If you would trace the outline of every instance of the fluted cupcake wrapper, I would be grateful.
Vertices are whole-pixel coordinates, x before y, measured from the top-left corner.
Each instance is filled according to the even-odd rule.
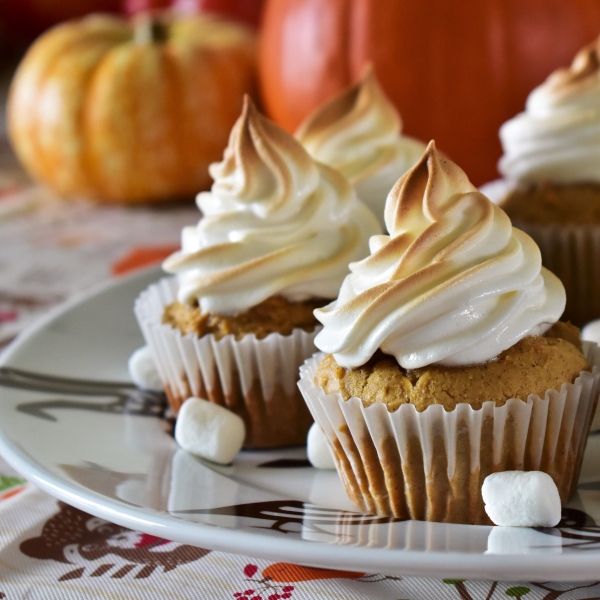
[[[600,378],[600,350],[596,344],[584,343],[584,352],[592,368],[591,372],[582,371],[574,383],[564,383],[560,391],[548,390],[543,398],[531,394],[527,400],[511,399],[499,408],[492,401],[484,403],[481,409],[475,410],[468,404],[458,404],[454,410],[447,411],[440,405],[432,405],[420,413],[412,404],[403,404],[394,412],[389,412],[383,403],[375,403],[366,408],[357,397],[344,401],[339,393],[326,395],[323,389],[314,383],[316,370],[324,355],[318,352],[301,366],[299,387],[315,420],[322,428],[332,448],[338,470],[351,500],[364,512],[383,516],[455,523],[489,523],[481,496],[481,486],[488,473],[506,470],[542,470],[552,475],[564,503],[576,487],[591,420],[596,407]]]
[[[298,369],[305,359],[315,353],[314,338],[317,333],[296,329],[288,336],[273,333],[262,339],[257,339],[255,335],[247,335],[237,341],[232,334],[217,340],[212,334],[200,337],[192,333],[186,335],[162,321],[165,306],[175,301],[177,286],[176,278],[165,278],[145,289],[136,300],[134,310],[145,340],[152,352],[171,407],[176,414],[184,401],[191,396],[204,398],[230,409],[244,419],[246,426],[245,448],[271,447],[304,444],[312,419],[297,387]]]
[[[571,321],[580,326],[593,319],[600,318],[600,225],[577,225],[539,224],[513,220],[513,225],[524,231],[534,239],[541,251],[543,265],[559,277],[566,289],[567,303],[563,319]]]
[[[580,327],[591,320],[600,318],[600,224],[541,224],[512,219],[513,225],[530,235],[540,248],[543,265],[560,278],[566,290],[567,304],[562,319],[571,321]],[[515,183],[505,179],[499,179],[483,185],[480,190],[495,203],[502,206],[504,200],[515,188]]]

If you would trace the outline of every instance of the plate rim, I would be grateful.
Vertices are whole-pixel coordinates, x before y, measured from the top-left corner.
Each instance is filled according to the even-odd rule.
[[[278,559],[308,566],[365,572],[366,563],[377,566],[376,571],[392,575],[461,579],[515,581],[549,579],[555,581],[582,581],[599,578],[600,556],[583,553],[489,555],[485,554],[378,548],[333,544],[281,537],[202,523],[186,521],[172,514],[166,516],[148,509],[134,507],[74,484],[48,471],[25,452],[12,443],[0,421],[0,455],[32,484],[50,495],[92,515],[131,529],[186,544],[268,560]],[[52,309],[20,334],[0,354],[0,366],[10,366],[10,360],[26,342],[73,309],[117,287],[136,285],[137,281],[147,278],[154,270],[160,276],[160,269],[154,266],[123,277],[106,281]],[[462,527],[479,527],[475,525],[456,525]],[[371,557],[365,562],[366,552]]]

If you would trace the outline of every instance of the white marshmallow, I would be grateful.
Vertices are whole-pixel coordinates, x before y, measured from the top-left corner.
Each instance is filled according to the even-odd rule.
[[[179,411],[175,427],[175,438],[180,447],[191,453],[220,464],[229,464],[241,449],[245,436],[245,426],[243,420],[236,414],[221,406],[202,399],[191,397],[184,402]]]
[[[320,426],[315,422],[309,430],[307,438],[307,457],[312,466],[318,469],[335,469],[336,467],[332,452],[325,435]]]
[[[152,391],[163,391],[164,387],[155,364],[152,354],[148,346],[143,346],[135,351],[129,359],[128,364],[129,375],[135,385],[142,389]]]
[[[559,493],[555,483],[549,475],[540,471],[506,471],[490,474],[484,481],[482,488],[482,494],[486,512],[494,524],[501,526],[526,527],[554,527],[561,520],[561,505]]]
[[[581,339],[587,341],[596,342],[594,343],[600,344],[600,319],[597,319],[590,322],[584,326],[581,330]]]

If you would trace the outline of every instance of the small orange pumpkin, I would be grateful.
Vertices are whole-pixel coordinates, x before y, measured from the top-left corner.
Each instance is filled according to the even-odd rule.
[[[11,141],[20,160],[33,177],[46,184],[61,196],[91,198],[106,202],[129,204],[161,201],[193,194],[211,185],[207,165],[221,158],[231,128],[240,113],[244,93],[251,92],[254,84],[255,36],[244,27],[204,15],[177,18],[166,15],[152,18],[144,17],[131,24],[122,19],[106,15],[94,15],[58,26],[39,38],[25,56],[12,82],[8,105],[8,124]]]

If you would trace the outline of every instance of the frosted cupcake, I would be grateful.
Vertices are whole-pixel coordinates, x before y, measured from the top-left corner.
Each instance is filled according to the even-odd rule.
[[[370,238],[371,256],[352,264],[336,301],[314,312],[324,326],[314,342],[321,351],[302,366],[300,388],[314,417],[327,436],[349,496],[363,511],[387,516],[459,523],[488,523],[480,492],[483,480],[491,472],[503,470],[543,470],[552,475],[565,501],[575,489],[600,379],[600,354],[596,345],[582,347],[576,327],[557,322],[565,306],[565,291],[559,280],[541,265],[540,251],[530,237],[512,226],[506,214],[473,186],[459,167],[439,155],[432,142],[418,164],[397,182],[386,201],[385,218],[389,234]]]
[[[401,134],[402,122],[396,109],[387,98],[376,79],[373,70],[369,68],[360,82],[318,109],[300,126],[295,135],[314,158],[339,170],[351,183],[359,196],[373,211],[383,226],[383,211],[387,194],[398,178],[415,164],[425,149],[425,143]]]
[[[313,341],[318,324],[311,311],[334,298],[351,262],[368,254],[368,238],[380,229],[374,216],[356,197],[349,183],[335,170],[315,162],[295,139],[260,114],[248,99],[242,114],[234,127],[222,162],[210,166],[214,184],[209,192],[198,194],[197,203],[204,216],[197,225],[183,229],[181,250],[164,261],[164,270],[177,276],[149,287],[137,300],[135,310],[146,339],[152,349],[173,411],[177,412],[182,402],[191,395],[205,397],[232,410],[244,418],[247,429],[246,448],[303,444],[312,420],[296,388],[297,368],[314,350]]]
[[[566,288],[568,300],[565,317],[579,324],[600,316],[600,71],[599,40],[579,51],[570,67],[558,70],[530,94],[526,106],[526,111],[503,125],[500,132],[504,153],[499,163],[499,169],[504,177],[507,190],[500,199],[500,204],[516,225],[529,233],[540,246],[544,264],[562,280]]]

